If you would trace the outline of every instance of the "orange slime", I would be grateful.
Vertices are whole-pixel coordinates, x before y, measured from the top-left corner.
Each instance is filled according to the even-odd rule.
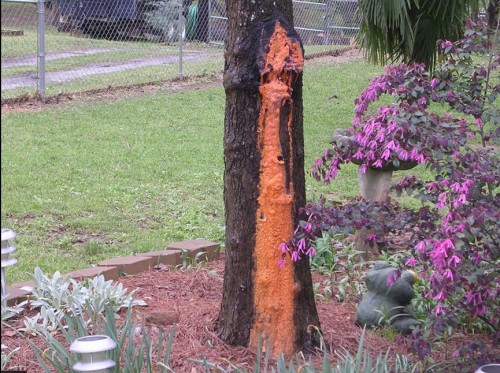
[[[285,103],[292,108],[292,87],[294,80],[303,69],[303,54],[299,41],[291,40],[282,26],[277,22],[269,43],[269,51],[265,57],[265,65],[261,72],[260,92],[262,100],[258,124],[258,143],[261,154],[258,206],[257,213],[256,244],[255,250],[254,299],[255,304],[254,321],[250,336],[250,346],[254,348],[258,347],[258,338],[262,337],[264,349],[268,344],[274,357],[283,352],[287,357],[295,353],[294,302],[299,285],[294,281],[293,264],[290,258],[286,258],[285,266],[281,267],[277,264],[282,255],[279,249],[280,244],[290,239],[294,230],[293,211],[294,190],[291,177],[287,177],[287,173],[292,176],[292,140],[291,131],[293,112],[289,110],[287,118],[282,118],[282,108]],[[287,122],[288,154],[284,154],[280,144],[280,117]],[[283,158],[289,158],[288,166]]]

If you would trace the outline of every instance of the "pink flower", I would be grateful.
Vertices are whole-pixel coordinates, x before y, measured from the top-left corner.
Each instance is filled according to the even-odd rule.
[[[387,129],[390,132],[392,132],[398,128],[398,127],[397,123],[393,120],[391,120],[388,122]]]
[[[466,203],[466,195],[464,194],[460,194],[458,198],[456,198],[453,202],[453,207],[457,208],[458,207]]]
[[[389,149],[385,149],[382,155],[381,156],[382,159],[387,160],[391,157],[391,151]]]
[[[315,256],[317,253],[314,246],[310,246],[310,247],[306,253],[309,256]]]
[[[399,276],[398,272],[396,271],[395,271],[388,277],[386,282],[388,286],[392,286],[396,281]]]
[[[420,241],[415,247],[415,249],[421,252],[425,251],[426,245],[425,241]]]
[[[443,292],[441,290],[437,295],[432,298],[435,300],[443,300],[445,297]]]
[[[353,158],[357,159],[361,159],[363,158],[363,154],[361,150],[362,149],[358,149],[356,153],[353,156]]]
[[[386,145],[386,149],[392,150],[396,150],[396,143],[395,145],[394,140],[392,140]]]
[[[375,139],[376,141],[383,142],[385,139],[385,131],[379,131],[376,136]]]
[[[443,272],[443,277],[449,280],[453,281],[453,273],[449,268],[447,269]]]
[[[455,98],[455,94],[451,91],[448,91],[446,94],[446,99],[450,101],[451,101]]]
[[[436,312],[434,312],[436,316],[439,316],[441,314],[445,315],[445,309],[441,305],[437,305],[439,306],[436,306],[435,311]]]
[[[434,78],[433,78],[430,83],[430,88],[433,89],[438,85],[440,81],[438,80],[440,79]]]
[[[448,239],[444,240],[441,244],[444,248],[449,249],[454,249],[455,247],[455,246],[452,240],[451,239]]]
[[[445,187],[447,187],[449,185],[449,181],[445,179],[444,179],[439,182],[440,186]]]
[[[474,120],[474,124],[475,124],[480,127],[483,127],[484,124],[481,118],[475,118]]]
[[[382,164],[383,165],[381,160],[380,159],[378,160],[372,164],[372,167],[377,168],[382,168]]]
[[[436,207],[439,209],[443,209],[445,208],[445,204],[447,199],[447,194],[445,193],[441,193],[440,195],[439,193],[437,204],[436,202]]]
[[[406,266],[414,267],[416,264],[417,263],[415,258],[412,257],[412,258],[407,259],[405,263]]]
[[[452,191],[456,192],[460,192],[462,188],[461,189],[461,184],[457,182],[455,183],[453,183],[450,188],[451,188]]]
[[[285,252],[289,251],[288,247],[286,243],[281,243],[279,247],[279,248],[282,254],[283,253],[287,253]]]
[[[306,243],[305,240],[305,238],[302,238],[298,241],[297,246],[297,251],[300,252],[304,252]]]
[[[365,172],[366,174],[367,166],[366,164],[362,164],[360,167],[360,172],[364,174]]]
[[[410,154],[410,159],[413,160],[417,160],[419,158],[420,154],[416,148],[413,148]]]
[[[452,257],[448,260],[448,264],[456,268],[461,261],[461,260],[458,256],[454,255],[452,255]]]
[[[398,156],[399,156],[399,158],[406,161],[408,158],[408,153],[405,149],[401,149]]]
[[[282,268],[285,266],[285,262],[283,258],[280,258],[277,263],[278,266]]]
[[[427,189],[430,191],[435,191],[437,188],[437,184],[436,182],[432,182],[427,185]]]

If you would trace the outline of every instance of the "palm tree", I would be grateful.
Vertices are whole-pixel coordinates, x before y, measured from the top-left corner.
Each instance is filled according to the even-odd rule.
[[[362,22],[358,36],[358,42],[365,50],[368,58],[373,62],[383,64],[389,61],[402,60],[407,63],[415,62],[424,63],[431,68],[436,60],[436,41],[439,39],[456,40],[463,35],[465,20],[471,14],[471,10],[478,5],[479,0],[359,0],[358,2],[362,17]]]

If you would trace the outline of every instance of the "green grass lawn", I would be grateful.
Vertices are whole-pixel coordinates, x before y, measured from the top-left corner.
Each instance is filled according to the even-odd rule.
[[[222,243],[224,239],[223,182],[224,163],[222,148],[225,92],[221,87],[180,93],[161,92],[133,99],[94,103],[82,102],[35,112],[2,114],[1,149],[1,225],[14,230],[18,235],[16,241],[18,264],[7,270],[8,283],[26,280],[36,265],[49,273],[57,270],[64,272],[91,265],[102,259],[161,249],[173,241],[202,238]],[[381,68],[361,62],[342,64],[311,62],[307,63],[304,75],[304,112],[306,171],[327,146],[332,130],[350,125],[354,99],[367,83],[370,77],[381,72]],[[314,199],[323,193],[340,200],[357,195],[356,167],[346,167],[337,181],[326,187],[307,177],[308,200]],[[335,93],[339,99],[329,99]]]

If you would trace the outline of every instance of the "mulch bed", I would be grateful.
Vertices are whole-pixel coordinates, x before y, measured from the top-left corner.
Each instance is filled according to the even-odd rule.
[[[120,282],[130,290],[137,289],[134,297],[145,300],[147,307],[137,307],[136,316],[144,321],[146,326],[159,327],[168,332],[172,329],[171,321],[161,319],[161,314],[178,319],[170,361],[170,365],[175,372],[202,372],[205,368],[198,362],[192,361],[205,359],[209,362],[219,364],[227,369],[229,365],[228,361],[237,366],[252,370],[256,359],[255,352],[244,347],[228,345],[218,338],[215,327],[222,296],[223,272],[223,258],[194,268],[182,269],[165,268],[120,278]],[[323,336],[331,348],[330,361],[336,362],[335,351],[343,352],[345,349],[355,356],[362,330],[354,324],[356,307],[355,303],[339,303],[332,299],[327,302],[317,302]],[[31,372],[41,372],[40,367],[27,343],[22,339],[9,333],[7,328],[2,328],[2,342],[11,349],[20,346],[21,350],[14,355],[11,366]],[[383,337],[379,331],[367,331],[365,338],[365,347],[373,356],[391,349],[391,353],[408,354],[406,347],[397,341],[393,342]],[[441,357],[450,356],[454,346],[448,345],[440,353]],[[321,356],[304,357],[306,362],[310,357],[314,364],[320,366]],[[314,282],[320,282],[328,277],[313,273]],[[14,327],[20,327],[23,319],[19,318],[11,323]],[[32,341],[36,342],[36,337],[30,337]]]
[[[136,289],[135,298],[144,300],[149,306],[136,308],[136,315],[152,333],[157,333],[159,327],[166,332],[171,330],[173,321],[177,322],[170,361],[170,365],[174,372],[205,372],[203,365],[193,360],[205,360],[211,363],[218,364],[228,370],[230,362],[236,366],[252,371],[256,358],[255,352],[240,346],[230,346],[218,338],[215,327],[222,297],[222,287],[224,264],[223,258],[193,268],[183,269],[173,269],[168,267],[121,278],[120,282],[129,290]],[[330,361],[335,364],[336,358],[335,352],[349,351],[354,357],[357,351],[362,329],[354,324],[356,309],[355,303],[339,303],[332,299],[327,302],[318,301],[317,306],[324,338],[331,348]],[[11,349],[20,346],[20,350],[15,354],[10,366],[30,372],[42,372],[40,366],[26,341],[15,336],[8,328],[2,327],[2,342]],[[381,331],[366,331],[364,346],[371,355],[384,354],[391,348],[391,355],[398,354],[410,356],[406,348],[398,337],[393,342],[382,336]],[[441,360],[450,358],[458,343],[463,342],[464,337],[442,345],[436,357]],[[311,361],[320,368],[322,356],[313,356],[302,357],[303,361]],[[320,282],[328,277],[313,272],[313,282]],[[22,327],[22,317],[9,322],[14,327]],[[37,343],[37,337],[29,337],[33,342]],[[62,335],[57,335],[58,340],[63,341]],[[142,338],[139,334],[136,339]]]

